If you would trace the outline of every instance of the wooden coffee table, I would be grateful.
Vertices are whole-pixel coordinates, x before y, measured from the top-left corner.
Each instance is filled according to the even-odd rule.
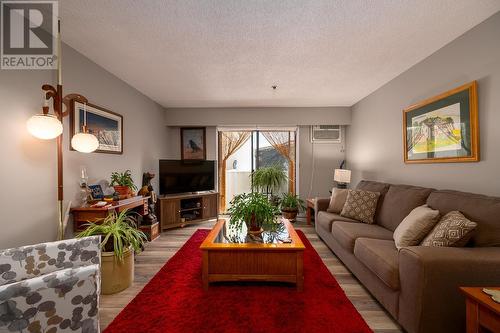
[[[291,224],[288,220],[282,219],[291,240],[290,243],[279,242],[275,243],[229,243],[224,236],[226,220],[219,220],[200,247],[203,253],[202,277],[204,289],[207,290],[210,282],[229,281],[273,281],[294,283],[300,292],[303,288],[303,252],[305,247]]]

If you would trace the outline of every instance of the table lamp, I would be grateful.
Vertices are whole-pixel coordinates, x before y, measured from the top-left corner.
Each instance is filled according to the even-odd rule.
[[[343,188],[343,189],[347,188],[347,184],[349,184],[351,180],[351,170],[343,169],[335,169],[334,174],[334,180],[337,184],[337,188]]]

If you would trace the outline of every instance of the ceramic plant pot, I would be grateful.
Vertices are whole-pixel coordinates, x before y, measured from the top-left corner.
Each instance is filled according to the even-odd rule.
[[[122,186],[116,185],[115,184],[114,189],[120,196],[120,197],[127,198],[130,196],[130,188],[127,186]]]
[[[114,252],[102,252],[101,257],[101,293],[106,295],[110,294],[114,294],[126,289],[131,285],[134,279],[134,252],[129,249],[124,252],[123,262],[121,261],[115,256]]]

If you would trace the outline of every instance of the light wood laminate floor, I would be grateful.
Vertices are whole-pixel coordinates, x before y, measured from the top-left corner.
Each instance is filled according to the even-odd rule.
[[[135,269],[135,280],[132,286],[125,291],[112,295],[101,295],[100,312],[101,330],[103,330],[149,281],[189,238],[198,228],[210,229],[216,221],[196,225],[170,230],[162,233],[160,238],[146,245],[145,251],[136,256]],[[303,231],[330,271],[335,277],[348,297],[365,320],[375,333],[398,333],[403,331],[379,304],[319,238],[313,227],[306,225],[302,218],[293,226],[297,229]]]

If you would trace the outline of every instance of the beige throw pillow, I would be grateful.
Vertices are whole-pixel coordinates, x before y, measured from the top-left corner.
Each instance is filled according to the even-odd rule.
[[[414,246],[419,244],[433,228],[437,223],[439,219],[439,211],[431,209],[426,204],[413,209],[403,220],[394,231],[393,237],[396,247],[399,249],[406,246]]]
[[[472,236],[474,231],[477,226],[477,223],[471,221],[458,211],[451,211],[443,217],[430,233],[425,238],[420,245],[425,246],[434,246],[457,247],[465,246]]]
[[[377,205],[378,200],[380,196],[380,192],[374,192],[362,190],[348,190],[348,193],[346,201],[340,215],[346,217],[354,219],[362,222],[371,224],[374,223],[374,216],[376,211]]]
[[[342,211],[343,208],[347,198],[348,193],[347,189],[332,188],[332,194],[330,200],[329,207],[327,208],[327,212],[338,214]]]

